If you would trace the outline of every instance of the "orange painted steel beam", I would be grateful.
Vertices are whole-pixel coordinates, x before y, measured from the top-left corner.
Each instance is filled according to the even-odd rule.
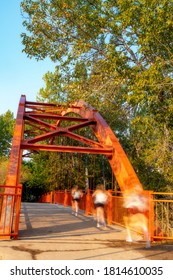
[[[72,121],[76,121],[77,118],[78,122],[84,122],[89,120],[85,118],[83,118],[69,117],[68,115],[68,117],[55,114],[43,114],[35,113],[29,112],[31,113],[25,113],[25,119],[32,117],[39,118],[39,119],[43,119],[47,118],[45,119],[63,120]]]
[[[21,96],[21,98],[19,104],[17,116],[12,143],[12,145],[6,180],[6,184],[4,193],[4,197],[2,206],[2,210],[0,220],[1,218],[1,225],[2,223],[4,228],[0,227],[0,234],[2,234],[6,235],[10,233],[14,230],[13,227],[14,223],[16,226],[16,223],[15,216],[17,220],[18,218],[14,212],[19,210],[20,208],[20,201],[19,199],[15,200],[15,194],[17,194],[20,198],[21,194],[21,189],[20,191],[18,187],[20,182],[20,170],[22,158],[22,151],[20,146],[23,135],[24,129],[23,124],[23,120],[25,108],[25,100],[26,100],[25,96]]]
[[[14,131],[11,150],[9,163],[8,167],[8,171],[6,179],[6,186],[15,186],[19,185],[20,181],[20,172],[22,157],[22,151],[20,146],[21,144],[21,142],[24,136],[24,119],[25,105],[26,97],[23,95],[22,94],[19,104],[18,111]]]
[[[111,148],[90,148],[86,147],[70,146],[61,146],[53,145],[35,144],[27,144],[23,142],[21,144],[22,149],[29,150],[45,151],[60,152],[68,152],[72,153],[72,152],[76,153],[91,154],[101,154],[106,155],[111,157],[113,152],[113,149]]]

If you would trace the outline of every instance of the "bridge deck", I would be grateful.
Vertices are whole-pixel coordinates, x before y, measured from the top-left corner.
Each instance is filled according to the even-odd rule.
[[[84,212],[80,211],[77,217],[71,214],[71,207],[65,207],[56,204],[40,203],[22,203],[21,210],[19,232],[19,239],[11,241],[0,241],[0,259],[7,260],[91,260],[122,260],[163,259],[164,253],[168,260],[168,253],[171,247],[164,247],[164,251],[153,244],[151,249],[145,249],[144,243],[140,241],[131,244],[125,243],[125,229],[117,226],[109,226],[105,229],[96,227],[96,222],[92,216],[85,216]],[[139,235],[134,237],[139,239]],[[152,251],[156,249],[158,253]]]

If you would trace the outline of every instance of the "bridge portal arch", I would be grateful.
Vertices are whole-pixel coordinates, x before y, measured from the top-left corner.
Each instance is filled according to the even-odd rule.
[[[117,138],[107,123],[96,109],[81,100],[77,101],[72,104],[64,106],[51,103],[32,102],[26,100],[26,96],[22,95],[20,99],[18,109],[14,131],[6,181],[5,193],[12,194],[4,198],[1,215],[1,223],[0,234],[8,235],[8,231],[12,230],[14,221],[18,224],[20,211],[20,202],[16,205],[15,198],[15,194],[21,192],[20,177],[20,172],[23,152],[27,151],[48,151],[57,152],[93,154],[101,154],[107,157],[114,175],[121,190],[132,189],[137,185],[143,190],[142,186],[127,156]],[[55,139],[60,136],[67,137],[78,141],[79,146],[68,146],[56,145]],[[83,127],[91,130],[95,136],[95,140],[80,135],[76,132]],[[70,124],[63,127],[61,125],[63,121]],[[71,113],[75,114],[72,117]],[[46,143],[42,143],[46,140]]]

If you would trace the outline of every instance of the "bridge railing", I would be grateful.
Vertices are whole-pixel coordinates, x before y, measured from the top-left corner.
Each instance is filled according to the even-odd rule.
[[[145,191],[145,192],[149,199],[149,209],[148,213],[149,219],[149,228],[150,232],[151,240],[169,240],[173,239],[173,193],[162,193],[149,191]],[[111,198],[108,204],[105,208],[105,214],[107,221],[108,225],[114,224],[122,226],[125,226],[123,217],[126,213],[126,210],[123,206],[123,197],[121,191],[115,191],[109,190],[110,194],[111,194]],[[62,204],[66,207],[67,206],[71,206],[71,201],[72,199],[70,191],[66,190],[67,191],[55,191],[51,193],[47,194],[48,197],[46,202],[45,195],[43,196],[43,200],[41,199],[42,202],[45,202]],[[88,192],[83,194],[83,196],[79,204],[79,208],[84,211],[86,215],[94,215],[95,213],[92,196],[93,191],[88,189]]]
[[[22,186],[20,185],[16,187],[12,186],[8,186],[0,185],[0,240],[3,236],[3,240],[6,236],[7,239],[12,238],[17,238],[18,236],[19,222],[20,214],[21,198],[22,190]],[[9,220],[11,221],[9,225]]]
[[[151,240],[173,240],[173,193],[169,193],[157,192],[146,191],[150,199],[149,220],[149,228],[150,232]],[[22,188],[20,185],[16,187],[11,186],[6,186],[0,185],[0,239],[6,236],[8,240],[10,236],[17,239],[18,235],[20,213],[21,197]],[[123,218],[126,211],[123,206],[123,198],[121,192],[115,192],[110,189],[111,198],[108,204],[105,208],[105,213],[108,225],[115,224],[124,226],[124,220]],[[65,206],[63,207],[71,206],[71,201],[72,199],[70,191],[66,190],[64,191],[56,191],[50,192],[41,196],[39,202],[50,203],[57,203]],[[87,193],[84,192],[81,200],[79,204],[79,208],[85,212],[85,215],[94,215],[95,213],[92,196],[93,191],[89,189]],[[13,223],[8,224],[7,221],[9,221],[9,216],[12,222]],[[8,207],[13,204],[15,207]]]
[[[153,196],[154,214],[154,219],[155,225],[154,238],[158,240],[160,239],[163,240],[173,240],[173,193],[155,192],[153,192]]]

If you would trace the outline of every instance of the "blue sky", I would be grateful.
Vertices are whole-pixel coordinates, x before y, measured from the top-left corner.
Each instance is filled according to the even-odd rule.
[[[36,96],[40,88],[44,86],[43,75],[48,71],[54,71],[55,67],[55,64],[49,60],[41,61],[39,62],[34,59],[29,59],[25,53],[22,53],[23,46],[21,42],[20,34],[26,31],[22,25],[23,19],[21,15],[20,8],[21,0],[0,0],[0,115],[5,113],[8,109],[14,113],[14,117],[16,117],[19,102],[21,94],[25,94],[28,101],[36,101]]]

